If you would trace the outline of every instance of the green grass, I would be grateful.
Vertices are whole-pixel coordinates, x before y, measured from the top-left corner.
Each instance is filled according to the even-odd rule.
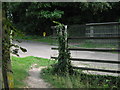
[[[52,68],[47,68],[49,69],[43,69],[42,73],[41,73],[44,80],[48,82],[56,88],[120,88],[120,84],[119,80],[120,82],[120,77],[109,76],[97,75],[91,75],[80,73],[82,72],[77,70],[76,73],[77,71],[77,73],[73,75],[64,76],[55,74],[52,73]]]
[[[110,44],[104,44],[92,43],[82,43],[78,45],[74,45],[75,47],[79,47],[90,48],[118,48],[118,45]]]
[[[14,80],[15,88],[20,88],[26,86],[26,83],[25,85],[24,81],[28,75],[28,71],[31,65],[33,64],[37,64],[39,66],[47,66],[54,63],[55,62],[47,59],[35,57],[31,56],[22,58],[16,57],[13,56],[12,59],[12,64],[13,74]]]
[[[71,43],[70,47],[77,47],[90,48],[118,48],[118,43],[111,43],[113,42],[109,43],[96,43],[98,42],[94,43],[96,42],[92,42],[89,40],[70,40],[69,43]]]
[[[109,44],[101,43],[102,44],[98,43],[93,43],[88,40],[69,40],[69,43],[73,43],[69,45],[71,46],[69,47],[77,47],[90,48],[118,48],[118,45],[113,43]],[[21,40],[29,40],[34,41],[43,42],[53,45],[57,45],[57,40],[53,39],[52,40],[52,36],[46,36],[46,37],[34,35],[26,35],[22,36],[18,36],[14,38],[19,40],[23,39]]]
[[[15,39],[22,40],[28,40],[35,41],[42,42],[50,44],[56,44],[57,42],[57,40],[53,40],[51,36],[46,36],[46,37],[34,35],[26,35],[22,36],[23,37],[19,36],[15,37]]]
[[[117,87],[115,88],[119,87],[120,89],[120,77],[107,76],[97,75],[89,75],[81,73],[81,71],[79,70],[75,71],[77,72],[76,74],[64,76],[55,74],[51,71],[53,70],[50,66],[50,65],[55,63],[56,61],[46,59],[42,58],[34,57],[35,56],[30,56],[28,57],[21,58],[17,57],[12,57],[12,64],[14,80],[15,88],[22,88],[26,86],[26,83],[25,85],[24,81],[28,75],[28,70],[29,70],[31,65],[37,63],[38,67],[41,66],[49,66],[49,68],[45,69],[43,69],[41,75],[42,73],[42,78],[46,81],[50,83],[53,87],[58,88],[112,88]]]
[[[109,44],[105,43],[107,44],[103,43],[99,44],[101,43],[93,43],[88,40],[69,40],[69,43],[72,43],[68,46],[73,47],[77,47],[90,48],[118,48],[118,44],[110,43],[112,44]],[[52,40],[52,36],[46,36],[46,37],[34,35],[26,35],[22,36],[18,36],[14,38],[19,40],[23,39],[21,40],[29,40],[34,41],[43,42],[53,45],[57,45],[57,40],[53,39]]]

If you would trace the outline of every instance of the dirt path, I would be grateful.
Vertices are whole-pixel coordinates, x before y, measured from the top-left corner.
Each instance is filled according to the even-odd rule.
[[[42,67],[36,68],[36,65],[38,64],[34,64],[30,67],[32,68],[29,70],[29,75],[25,81],[27,84],[29,89],[30,88],[50,88],[51,86],[51,85],[44,81],[41,77],[40,73],[43,68],[47,68],[46,67]]]

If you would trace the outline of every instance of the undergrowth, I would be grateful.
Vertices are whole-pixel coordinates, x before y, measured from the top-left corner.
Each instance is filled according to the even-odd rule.
[[[32,56],[24,57],[25,58],[15,57],[13,55],[12,60],[12,67],[13,73],[14,83],[14,87],[17,88],[22,88],[26,86],[25,82],[24,81],[29,74],[28,75],[28,70],[29,70],[32,64],[37,64],[37,67],[44,66],[48,66],[56,62],[48,59],[46,59]]]
[[[81,70],[75,70],[73,74],[72,75],[66,74],[67,75],[56,74],[53,72],[53,68],[51,67],[50,67],[46,69],[43,69],[41,74],[42,74],[43,79],[48,82],[56,88],[120,88],[120,77],[109,76],[105,75],[93,75],[82,73]]]

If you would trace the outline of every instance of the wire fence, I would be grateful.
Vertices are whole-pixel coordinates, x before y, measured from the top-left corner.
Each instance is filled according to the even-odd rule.
[[[118,48],[120,41],[119,43],[119,38],[117,39],[113,38],[116,37],[120,36],[120,23],[114,22],[110,22],[108,23],[93,23],[82,25],[73,25],[69,26],[68,31],[68,33],[70,38],[74,38],[74,40],[72,39],[73,40],[69,40],[69,46],[74,47],[78,47],[93,48]],[[86,38],[80,39],[78,39],[83,37],[87,37]],[[87,39],[90,37],[92,39]],[[94,39],[94,37],[96,38],[98,39]],[[109,38],[109,39],[107,38],[108,36]],[[109,37],[114,37],[112,38]],[[98,37],[100,38],[97,38]]]

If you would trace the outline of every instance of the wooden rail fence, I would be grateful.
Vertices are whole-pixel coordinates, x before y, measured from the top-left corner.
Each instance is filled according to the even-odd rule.
[[[114,61],[102,60],[92,59],[88,59],[74,58],[70,58],[71,61],[78,61],[91,62],[104,63],[116,64],[120,64],[120,61]],[[109,70],[99,69],[91,68],[81,67],[77,67],[73,66],[73,69],[79,69],[86,70],[99,71],[105,72],[116,73],[120,73],[120,71],[118,70]],[[97,49],[91,50],[93,49],[80,49],[76,48],[76,49],[69,48],[69,50],[75,50],[79,51],[83,50],[90,51],[98,51]],[[101,50],[98,50],[103,52],[104,50],[104,52],[109,51],[110,53],[110,50],[104,49],[105,50],[99,49]],[[53,50],[58,50],[58,48],[50,48]],[[51,57],[52,59],[56,59],[57,61],[57,57]],[[117,50],[118,49],[114,50],[111,51],[116,51],[114,52],[119,51],[120,51],[119,49]]]
[[[115,52],[120,53],[120,49],[119,48],[117,49],[108,49],[94,48],[68,48],[68,50],[73,51],[89,51],[104,52]],[[118,64],[119,66],[120,62],[120,61],[113,61],[103,60],[91,59],[87,59],[75,58],[71,58],[69,59],[73,61],[77,61],[92,62],[103,63]],[[112,70],[98,69],[93,68],[81,67],[77,67],[73,66],[73,69],[79,69],[86,70],[99,71],[103,72],[116,73],[120,73],[120,70]],[[70,40],[73,39],[71,40],[78,39],[114,39],[115,41],[115,39],[119,40],[120,38],[119,36],[115,36],[117,37],[76,37],[72,38],[74,37],[69,37],[68,40]],[[58,48],[50,48],[53,50],[58,50]],[[57,59],[57,57],[50,57],[53,59]],[[119,41],[118,45],[120,43]],[[54,39],[56,38],[55,36]]]

